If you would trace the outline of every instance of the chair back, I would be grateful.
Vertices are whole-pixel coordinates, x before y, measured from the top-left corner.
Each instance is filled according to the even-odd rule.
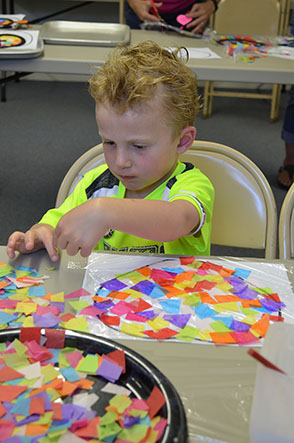
[[[217,245],[244,248],[262,249],[266,258],[276,258],[277,230],[277,211],[274,196],[268,181],[258,167],[248,158],[236,150],[218,143],[197,140],[193,144],[192,148],[179,157],[183,161],[190,162],[200,169],[211,181],[215,189],[215,202],[213,214],[211,243]]]
[[[180,156],[181,161],[192,163],[208,176],[215,188],[215,201],[212,225],[212,244],[242,248],[251,248],[263,250],[266,258],[276,258],[277,228],[277,212],[273,193],[266,179],[258,167],[248,158],[236,150],[224,145],[212,142],[200,141],[195,141],[190,150]],[[85,172],[105,162],[102,143],[88,151],[76,160],[65,176],[59,189],[56,201],[57,208],[72,191]]]
[[[245,34],[254,35],[275,36],[279,33],[281,9],[280,0],[221,0],[219,4],[217,12],[214,19],[214,30],[220,34]]]
[[[71,193],[76,185],[81,179],[86,172],[97,167],[98,166],[105,163],[105,160],[103,152],[103,146],[104,145],[100,144],[93,147],[87,151],[75,161],[66,174],[59,188],[55,204],[56,207],[59,207],[70,193]]]
[[[294,185],[293,183],[288,191],[282,204],[279,220],[279,257],[282,259],[294,259]]]

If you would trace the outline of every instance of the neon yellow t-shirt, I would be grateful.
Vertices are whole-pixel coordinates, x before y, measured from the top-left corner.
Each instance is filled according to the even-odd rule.
[[[109,236],[101,239],[94,249],[99,250],[126,251],[137,253],[159,253],[181,255],[210,255],[210,245],[211,223],[214,198],[214,189],[208,178],[198,169],[191,164],[178,162],[176,169],[169,178],[144,198],[147,199],[171,201],[183,199],[192,203],[199,212],[200,224],[196,231],[186,236],[170,242],[158,242],[142,238],[121,232],[115,231]],[[69,211],[90,199],[99,197],[124,198],[126,189],[120,181],[111,173],[106,164],[104,164],[86,173],[78,183],[73,191],[62,204],[59,208],[50,209],[42,218],[39,223],[47,223],[55,228],[60,218]]]

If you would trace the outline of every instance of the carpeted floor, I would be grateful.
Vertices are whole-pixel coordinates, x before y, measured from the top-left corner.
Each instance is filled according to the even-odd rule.
[[[101,141],[98,136],[94,113],[94,103],[89,94],[86,82],[31,81],[23,79],[19,82],[9,84],[7,88],[7,103],[0,103],[1,163],[0,186],[1,216],[0,231],[0,244],[5,244],[10,233],[15,230],[25,230],[38,220],[47,209],[53,206],[59,186],[65,173],[74,161],[88,149]],[[246,155],[258,165],[269,181],[274,193],[279,210],[286,192],[277,186],[276,178],[278,169],[282,162],[284,153],[284,145],[280,135],[287,99],[287,91],[281,96],[280,117],[279,121],[273,124],[269,122],[270,103],[262,100],[215,98],[213,106],[213,116],[205,121],[199,116],[195,123],[198,132],[196,138],[220,142],[235,148]],[[102,16],[106,17],[117,12],[115,3],[105,3]],[[82,8],[65,17],[69,20],[80,17],[86,21],[88,16],[82,14]],[[23,3],[32,7],[34,0],[25,0]],[[87,6],[88,13],[92,14],[92,8],[98,4]],[[39,11],[39,15],[44,15],[46,11]],[[75,2],[60,2],[67,5]],[[222,253],[222,249],[215,252]]]

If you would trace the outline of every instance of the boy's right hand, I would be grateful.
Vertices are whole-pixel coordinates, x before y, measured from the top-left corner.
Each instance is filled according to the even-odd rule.
[[[52,261],[58,261],[58,255],[56,250],[53,246],[53,239],[54,229],[52,226],[45,224],[36,224],[29,230],[25,233],[16,231],[9,237],[7,246],[6,250],[8,257],[12,259],[15,258],[15,252],[17,251],[23,254],[27,254],[41,249],[45,247]]]

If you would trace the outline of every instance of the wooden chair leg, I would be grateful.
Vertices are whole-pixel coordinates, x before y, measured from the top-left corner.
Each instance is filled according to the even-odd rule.
[[[210,117],[212,113],[212,107],[214,92],[214,83],[215,82],[211,81],[209,87],[209,92],[208,97],[209,95],[208,110],[208,116]]]
[[[124,24],[125,23],[124,10],[124,0],[119,0],[119,22],[120,24]]]
[[[203,110],[202,114],[202,118],[206,119],[207,118],[211,116],[212,108],[212,98],[211,91],[213,91],[213,82],[211,81],[205,81],[204,90]]]
[[[270,121],[273,122],[277,121],[278,120],[279,112],[280,101],[281,89],[282,86],[279,84],[274,84],[272,90],[271,110],[270,115]]]

